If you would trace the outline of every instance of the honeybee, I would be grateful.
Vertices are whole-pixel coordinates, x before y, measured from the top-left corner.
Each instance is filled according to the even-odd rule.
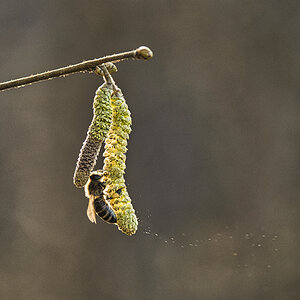
[[[89,201],[87,211],[87,215],[89,219],[92,223],[96,223],[96,213],[100,217],[106,222],[111,223],[116,223],[117,221],[115,213],[113,210],[104,198],[103,191],[105,187],[104,183],[100,181],[103,174],[101,170],[92,172],[86,185],[85,186],[85,194]]]

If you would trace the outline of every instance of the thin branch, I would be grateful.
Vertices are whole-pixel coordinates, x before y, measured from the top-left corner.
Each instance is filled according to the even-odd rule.
[[[67,75],[81,72],[92,71],[99,65],[103,63],[112,62],[114,63],[129,59],[138,59],[147,60],[153,57],[153,52],[148,48],[143,46],[134,50],[117,54],[115,54],[91,60],[85,61],[84,62],[64,67],[25,77],[1,83],[0,84],[0,91],[12,88],[17,88],[34,83],[39,81],[51,79],[56,77],[67,76]]]

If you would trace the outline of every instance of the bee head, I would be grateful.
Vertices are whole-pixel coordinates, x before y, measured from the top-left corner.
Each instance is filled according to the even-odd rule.
[[[105,188],[105,186],[101,181],[102,176],[101,172],[94,171],[90,176],[90,179],[86,185],[85,188],[85,194],[88,199],[91,196],[89,195],[96,196],[101,196],[104,188]]]
[[[102,177],[98,174],[94,174],[90,175],[90,180],[93,181],[99,181],[101,178]]]

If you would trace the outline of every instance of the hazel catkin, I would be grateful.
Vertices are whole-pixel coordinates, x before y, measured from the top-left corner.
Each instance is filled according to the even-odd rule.
[[[112,122],[106,141],[105,139],[104,164],[103,169],[104,173],[102,180],[106,186],[103,192],[106,199],[110,204],[116,215],[117,223],[119,230],[128,235],[132,235],[137,231],[138,221],[127,190],[125,183],[124,175],[126,166],[125,164],[127,148],[126,148],[129,135],[131,131],[131,118],[129,110],[121,91],[118,89],[111,97],[112,117]]]
[[[103,141],[104,141],[107,136],[111,124],[112,118],[112,111],[111,107],[110,100],[113,91],[112,84],[104,83],[97,89],[93,104],[93,118],[90,126],[87,133],[87,136],[80,151],[79,156],[74,174],[73,181],[76,187],[81,188],[85,186],[94,167]]]

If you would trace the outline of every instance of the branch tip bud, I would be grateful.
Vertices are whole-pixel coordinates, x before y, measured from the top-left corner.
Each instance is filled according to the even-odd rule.
[[[153,57],[153,53],[149,48],[145,46],[142,46],[136,49],[135,57],[139,59],[143,59],[147,60],[152,58]]]

